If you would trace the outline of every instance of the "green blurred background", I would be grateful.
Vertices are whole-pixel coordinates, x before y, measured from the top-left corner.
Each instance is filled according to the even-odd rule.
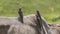
[[[17,12],[19,8],[22,8],[22,10],[24,13],[24,15],[35,14],[37,10],[39,10],[41,14],[47,21],[48,22],[52,24],[60,24],[60,0],[0,0],[0,16],[15,17],[19,15],[18,14]]]

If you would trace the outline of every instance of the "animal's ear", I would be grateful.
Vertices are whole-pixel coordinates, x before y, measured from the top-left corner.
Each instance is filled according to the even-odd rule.
[[[23,24],[23,13],[20,7],[18,12],[19,16],[19,22],[20,20]]]
[[[37,22],[37,24],[41,29],[42,25],[42,21],[41,16],[38,10],[36,16]]]

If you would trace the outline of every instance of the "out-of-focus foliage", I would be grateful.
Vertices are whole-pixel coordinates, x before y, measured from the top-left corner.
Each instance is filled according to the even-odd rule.
[[[60,14],[59,16],[60,12],[60,0],[0,0],[0,16],[9,16],[7,17],[13,16],[11,17],[16,16],[18,16],[18,13],[17,12],[19,8],[22,8],[22,10],[24,13],[24,15],[27,15],[36,13],[37,10],[39,10],[41,14],[47,21],[51,23],[55,23],[55,24],[60,22]]]

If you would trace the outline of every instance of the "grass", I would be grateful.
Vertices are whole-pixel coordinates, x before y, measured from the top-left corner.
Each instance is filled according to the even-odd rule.
[[[59,21],[60,23],[60,19],[57,17],[60,17],[60,0],[0,0],[0,16],[15,17],[19,15],[18,14],[17,12],[19,8],[22,8],[22,10],[24,13],[24,15],[35,14],[37,10],[39,10],[41,14],[49,23],[56,24],[60,24]],[[56,21],[56,19],[57,19],[57,20]]]

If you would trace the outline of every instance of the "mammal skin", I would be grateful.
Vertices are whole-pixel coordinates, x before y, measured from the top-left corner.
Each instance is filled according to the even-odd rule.
[[[3,24],[6,23],[5,25],[10,25],[8,32],[7,32],[7,34],[59,34],[59,31],[57,29],[50,28],[49,25],[46,23],[46,21],[43,19],[43,17],[42,18],[38,11],[36,15],[30,15],[20,19],[21,20],[21,22],[20,21],[18,21],[18,19],[14,18],[14,19],[10,19],[9,17],[8,19],[2,19],[3,21],[1,21],[1,24],[5,20],[5,22]],[[6,22],[8,20],[8,22]],[[36,16],[37,15],[37,16]],[[23,21],[24,21],[24,22]],[[8,23],[8,24],[7,24]],[[17,23],[17,24],[16,24]],[[10,25],[11,24],[11,25]]]
[[[0,25],[0,34],[7,34],[8,28],[9,30],[10,25]]]
[[[10,29],[9,29],[7,34],[41,34],[39,30],[41,29],[39,29],[40,27],[39,28],[36,20],[36,16],[35,15],[31,15],[33,16],[24,17],[24,21],[23,19],[24,23],[20,23],[20,25],[11,25]]]
[[[19,25],[12,25],[8,31],[8,34],[39,34],[40,33],[37,27],[38,26],[33,25],[21,24]]]

